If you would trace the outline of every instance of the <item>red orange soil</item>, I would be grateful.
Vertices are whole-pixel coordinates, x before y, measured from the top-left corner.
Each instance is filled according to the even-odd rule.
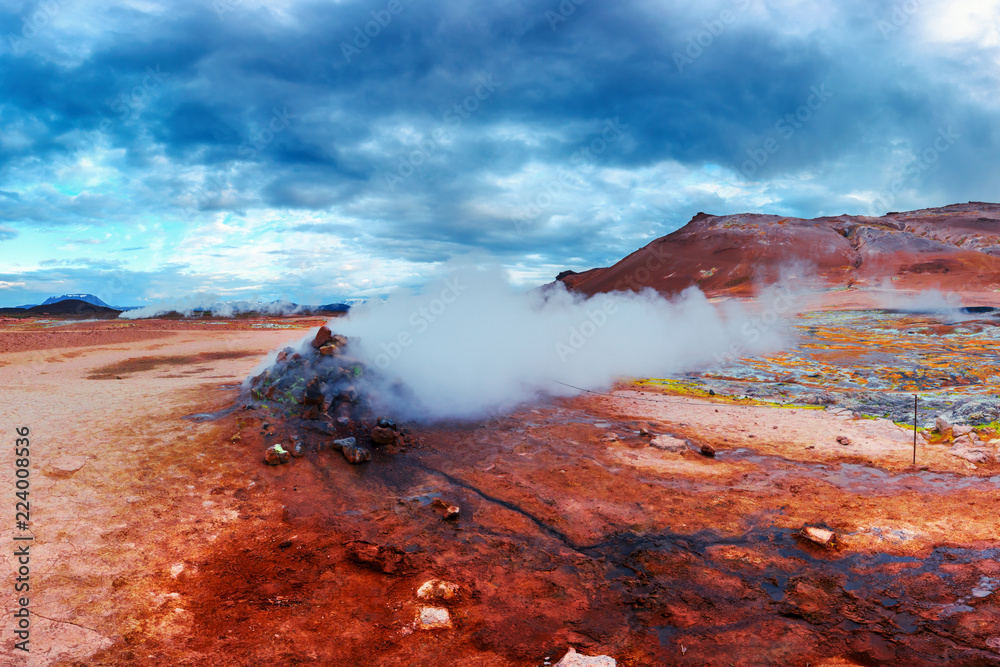
[[[156,341],[95,342],[53,362],[51,351],[0,356],[0,382],[19,398],[2,404],[4,434],[21,424],[33,430],[34,618],[31,662],[14,653],[5,635],[0,658],[13,665],[541,665],[573,646],[585,653],[614,655],[620,665],[1000,664],[999,614],[990,587],[1000,580],[996,469],[969,468],[925,444],[919,453],[930,471],[907,470],[906,448],[893,425],[846,421],[820,411],[770,408],[623,388],[612,398],[590,396],[538,405],[487,423],[414,427],[416,445],[396,452],[377,450],[371,462],[355,467],[328,450],[273,468],[261,463],[264,447],[287,439],[289,424],[252,409],[209,421],[186,420],[183,416],[222,409],[236,400],[234,389],[265,353],[306,332],[292,330],[173,330]],[[460,583],[461,595],[449,603],[453,630],[414,631],[418,586],[431,577]],[[642,427],[716,445],[718,456],[656,449],[636,432]],[[840,535],[835,548],[820,547],[798,537],[804,524],[829,526]],[[458,521],[444,521],[431,507],[435,497],[461,507]],[[362,562],[358,541],[381,547],[381,562]],[[843,432],[861,444],[848,458],[834,439]],[[13,471],[12,456],[5,449],[4,470]]]

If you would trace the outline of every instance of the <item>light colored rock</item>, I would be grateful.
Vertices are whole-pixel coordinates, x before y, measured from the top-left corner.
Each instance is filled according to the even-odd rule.
[[[947,420],[940,416],[938,416],[935,421],[935,427],[936,431],[940,434],[945,434],[952,429],[951,425]]]
[[[571,647],[566,655],[557,663],[552,667],[617,667],[616,660],[608,656],[588,656],[578,653]]]
[[[73,473],[83,468],[87,461],[87,457],[83,456],[68,456],[55,459],[47,466],[57,473],[68,474]]]
[[[424,606],[419,608],[417,616],[417,627],[422,630],[434,630],[451,629],[453,626],[448,609],[442,607]]]
[[[836,536],[835,532],[830,530],[811,526],[805,526],[802,530],[803,535],[810,540],[823,546],[828,546],[835,540]]]
[[[982,449],[958,448],[951,450],[949,453],[972,463],[983,463],[989,461],[991,457],[991,453]]]
[[[424,600],[439,600],[444,601],[453,599],[458,595],[460,588],[458,584],[438,579],[434,579],[425,582],[417,589],[417,597]]]
[[[952,432],[953,436],[957,439],[957,438],[971,434],[974,432],[974,428],[972,426],[964,425],[956,425],[952,427]]]
[[[673,437],[669,435],[659,435],[652,438],[649,444],[653,447],[665,451],[678,452],[687,450],[688,446],[685,440]]]

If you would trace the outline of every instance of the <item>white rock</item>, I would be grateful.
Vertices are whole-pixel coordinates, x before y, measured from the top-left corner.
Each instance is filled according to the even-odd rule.
[[[557,663],[552,667],[617,667],[617,661],[608,656],[588,656],[578,653],[571,647],[566,655]]]
[[[678,452],[687,450],[688,446],[685,440],[666,435],[658,435],[650,440],[650,446],[665,451]]]
[[[460,589],[459,584],[437,579],[427,581],[421,585],[417,591],[417,597],[424,600],[450,600],[456,597]]]
[[[816,543],[824,546],[829,545],[834,539],[836,535],[833,531],[821,528],[810,526],[805,526],[802,531],[807,538]]]
[[[424,606],[419,609],[417,617],[417,628],[424,630],[430,630],[449,629],[453,627],[449,612],[446,608],[440,607]]]
[[[972,426],[964,425],[956,425],[952,427],[952,433],[955,439],[973,433],[974,429]]]

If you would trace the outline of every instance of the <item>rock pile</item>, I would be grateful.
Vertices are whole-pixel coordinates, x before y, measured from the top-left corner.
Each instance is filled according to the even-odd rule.
[[[287,423],[331,438],[312,449],[340,451],[348,462],[358,465],[371,460],[374,446],[382,446],[400,449],[408,445],[409,433],[388,416],[374,419],[373,406],[365,389],[378,376],[376,372],[351,354],[349,339],[322,325],[312,341],[297,350],[289,346],[277,354],[275,363],[250,381],[250,395],[257,406],[275,409],[285,415]],[[290,444],[274,444],[265,451],[264,460],[268,465],[280,465],[305,455],[310,446],[301,435],[292,434]]]

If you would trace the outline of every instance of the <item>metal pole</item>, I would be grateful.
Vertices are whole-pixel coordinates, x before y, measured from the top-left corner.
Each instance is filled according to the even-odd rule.
[[[913,465],[917,464],[916,463],[917,439],[917,406],[918,396],[914,394],[914,414],[913,447]]]

